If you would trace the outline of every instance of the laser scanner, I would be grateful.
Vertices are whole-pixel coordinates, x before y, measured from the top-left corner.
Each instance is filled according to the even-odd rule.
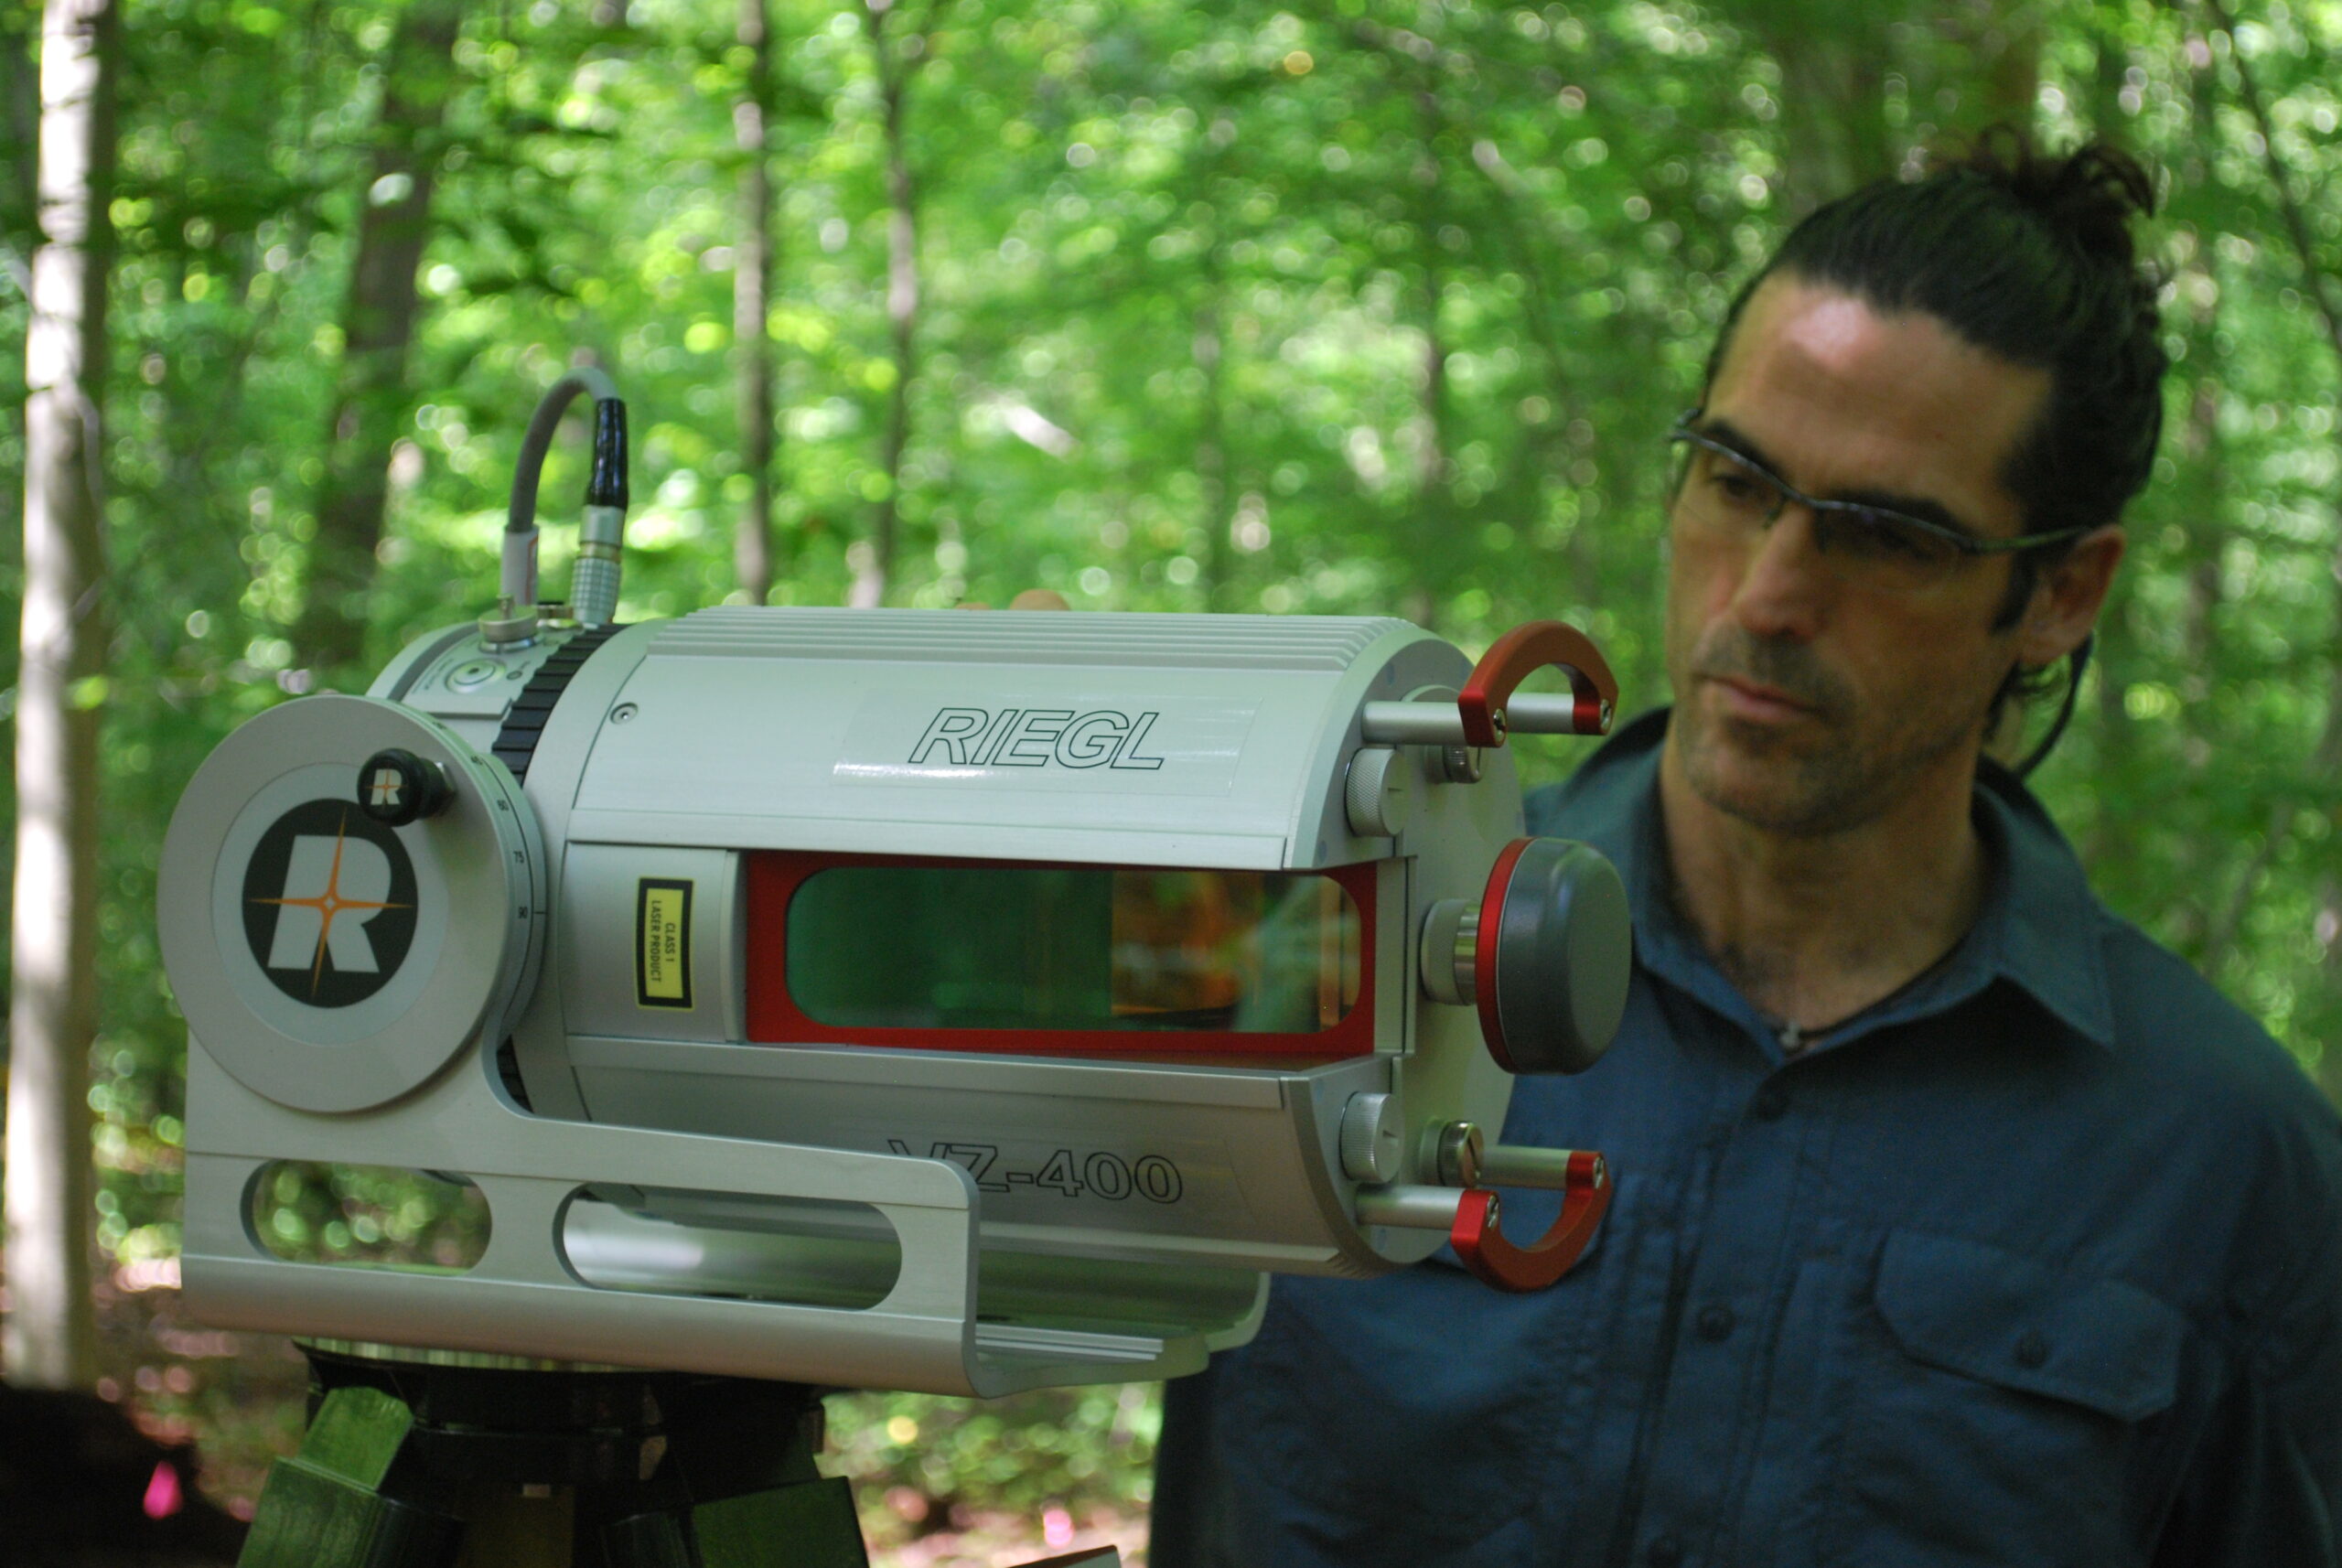
[[[1510,734],[1601,734],[1618,691],[1595,644],[1558,621],[1517,627],[1477,659],[1403,620],[1363,618],[725,607],[645,624],[617,624],[624,494],[623,411],[603,378],[565,381],[532,428],[495,610],[414,640],[360,694],[296,697],[232,732],[188,785],[165,843],[158,908],[165,963],[190,1031],[183,1281],[189,1313],[209,1323],[363,1343],[962,1395],[1186,1374],[1254,1332],[1273,1273],[1372,1276],[1443,1250],[1494,1290],[1542,1289],[1577,1261],[1605,1217],[1611,1176],[1598,1152],[1498,1143],[1515,1074],[1582,1071],[1600,1057],[1624,1008],[1631,934],[1618,875],[1586,846],[1524,834]],[[486,1208],[487,1244],[459,1266],[364,1267],[284,1256],[259,1217],[286,1162],[392,1167],[463,1184]],[[562,404],[581,391],[596,403],[596,458],[570,603],[537,604],[534,473]],[[1505,1230],[1498,1187],[1557,1190],[1559,1216],[1531,1237]],[[1553,669],[1562,691],[1518,690]]]

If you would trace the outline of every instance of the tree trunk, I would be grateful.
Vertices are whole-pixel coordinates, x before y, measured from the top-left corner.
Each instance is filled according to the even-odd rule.
[[[465,7],[457,0],[416,0],[403,15],[388,53],[382,102],[361,199],[354,257],[342,314],[343,353],[328,425],[323,477],[316,493],[306,593],[295,640],[300,661],[313,671],[328,671],[355,663],[363,653],[367,590],[371,584],[385,517],[388,462],[408,404],[407,360],[421,308],[415,276],[429,234],[438,135],[453,85],[452,51]]]
[[[1438,142],[1446,124],[1436,75],[1425,70],[1415,91],[1420,138],[1413,177],[1417,189],[1415,221],[1423,315],[1423,345],[1415,458],[1417,470],[1411,549],[1414,577],[1402,600],[1409,619],[1432,630],[1460,552],[1453,505],[1450,425],[1452,413],[1446,382],[1446,349],[1440,328],[1445,268],[1439,250],[1447,213]]]
[[[735,550],[736,584],[751,603],[764,604],[773,584],[773,468],[775,439],[774,369],[768,322],[773,271],[773,186],[768,130],[773,103],[773,63],[766,0],[740,0],[736,39],[750,54],[744,93],[735,107],[735,138],[745,160],[739,181],[739,231],[735,249],[734,301],[736,408],[741,463],[750,481],[750,496],[736,528]]]
[[[907,75],[899,64],[892,64],[885,36],[874,22],[874,45],[879,56],[888,201],[886,305],[895,376],[889,392],[881,456],[885,487],[874,514],[867,558],[857,567],[849,603],[861,608],[881,604],[891,574],[899,521],[899,497],[904,457],[908,443],[920,285],[917,251],[916,192],[904,144]]]
[[[916,372],[921,281],[918,252],[918,189],[909,162],[906,139],[908,91],[944,6],[942,0],[929,9],[922,29],[904,28],[899,42],[889,42],[889,26],[901,0],[869,0],[871,39],[880,90],[888,207],[888,259],[886,301],[895,377],[890,390],[880,461],[886,485],[875,511],[865,555],[856,565],[848,603],[861,608],[880,605],[889,584],[897,542],[904,461],[911,432],[911,398]]]
[[[112,0],[48,0],[43,17],[39,143],[39,231],[27,339],[25,570],[16,728],[16,827],[5,1141],[5,1260],[11,1301],[0,1361],[18,1387],[80,1388],[94,1381],[96,1338],[91,1296],[92,1169],[88,1087],[96,1015],[97,744],[106,655],[100,410],[106,364],[106,291],[112,252],[109,209],[115,158],[113,94],[120,39]]]
[[[29,48],[30,6],[10,6],[0,19],[0,169],[5,169],[5,189],[0,191],[0,247],[13,252],[18,241],[31,236],[38,202],[37,144],[39,95],[38,70]]]
[[[1197,524],[1203,543],[1197,555],[1198,607],[1209,612],[1225,607],[1236,556],[1241,549],[1235,536],[1234,490],[1227,415],[1227,312],[1230,299],[1225,216],[1219,206],[1229,148],[1237,132],[1233,118],[1225,105],[1198,105],[1208,126],[1187,194],[1189,210],[1204,212],[1206,231],[1197,254],[1190,357],[1200,381],[1193,434],[1193,464],[1198,489]]]
[[[1424,280],[1426,296],[1421,376],[1422,389],[1413,555],[1420,574],[1423,563],[1451,559],[1456,552],[1451,503],[1445,349],[1439,328],[1439,273],[1427,258]],[[1449,574],[1440,569],[1434,577],[1419,575],[1404,598],[1409,618],[1426,629],[1434,629],[1442,600],[1441,588]]]
[[[1202,379],[1195,450],[1203,545],[1198,563],[1198,588],[1203,610],[1221,608],[1232,542],[1225,413],[1224,340],[1221,320],[1226,290],[1216,223],[1214,233],[1203,250],[1200,269],[1203,296],[1197,317],[1190,352]]]
[[[1782,215],[1792,222],[1826,201],[1893,172],[1896,159],[1885,114],[1885,80],[1893,63],[1885,16],[1875,6],[1826,6],[1818,0],[1768,0],[1755,17],[1756,31],[1780,68],[1784,144],[1780,197]]]
[[[2036,120],[2040,84],[2041,31],[2037,10],[2028,0],[1978,0],[1969,37],[1957,40],[1961,73],[1973,75],[1981,83],[1974,129],[1999,123],[2029,129]]]
[[[900,517],[900,494],[911,422],[910,403],[917,367],[917,332],[920,293],[914,187],[901,143],[902,92],[899,81],[889,93],[887,112],[888,280],[886,301],[895,377],[889,393],[880,464],[886,483],[874,516],[869,563],[854,584],[852,604],[867,608],[880,604],[892,575]]]
[[[2085,122],[2092,137],[2126,145],[2133,140],[2132,117],[2123,105],[2122,94],[2129,63],[2129,49],[2121,29],[2112,17],[2101,14],[2093,17],[2088,32],[2095,58]]]

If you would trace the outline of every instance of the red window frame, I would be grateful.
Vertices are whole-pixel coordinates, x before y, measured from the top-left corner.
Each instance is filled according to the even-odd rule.
[[[748,1042],[759,1044],[832,1044],[1031,1056],[1110,1057],[1162,1059],[1252,1058],[1338,1059],[1372,1054],[1375,1038],[1376,865],[1370,862],[1300,874],[1328,876],[1348,893],[1359,913],[1359,988],[1357,1001],[1339,1023],[1313,1033],[1241,1033],[1232,1031],[943,1028],[832,1026],[812,1020],[795,1003],[787,983],[787,910],[800,885],[820,871],[843,866],[993,867],[1001,869],[1187,870],[1200,868],[1103,866],[1087,864],[768,851],[744,854],[746,886],[746,1019]]]

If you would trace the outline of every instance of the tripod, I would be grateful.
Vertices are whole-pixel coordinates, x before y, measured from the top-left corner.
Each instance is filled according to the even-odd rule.
[[[820,1477],[814,1465],[822,1415],[817,1391],[801,1386],[671,1373],[541,1368],[502,1358],[438,1355],[424,1360],[305,1346],[312,1369],[310,1423],[298,1452],[272,1469],[238,1568],[867,1568],[848,1482]]]

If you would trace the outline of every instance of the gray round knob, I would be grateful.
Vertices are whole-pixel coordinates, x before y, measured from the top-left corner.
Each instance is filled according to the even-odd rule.
[[[1606,1051],[1622,1016],[1631,972],[1632,935],[1629,908],[1621,877],[1606,858],[1584,844],[1553,838],[1520,839],[1500,857],[1482,903],[1477,938],[1480,973],[1494,978],[1476,994],[1487,1042],[1499,1064],[1515,1074],[1583,1071]]]
[[[1396,748],[1388,746],[1362,746],[1353,757],[1348,770],[1345,789],[1345,811],[1351,832],[1362,837],[1390,837],[1402,832],[1411,815],[1413,800],[1412,768]]]
[[[1486,1145],[1485,1136],[1477,1124],[1460,1120],[1432,1129],[1426,1138],[1429,1165],[1436,1181],[1444,1187],[1472,1187],[1481,1185]]]
[[[1339,1149],[1344,1173],[1355,1181],[1379,1185],[1393,1181],[1400,1173],[1402,1154],[1402,1121],[1395,1097],[1387,1093],[1354,1093],[1347,1103],[1339,1131]]]

